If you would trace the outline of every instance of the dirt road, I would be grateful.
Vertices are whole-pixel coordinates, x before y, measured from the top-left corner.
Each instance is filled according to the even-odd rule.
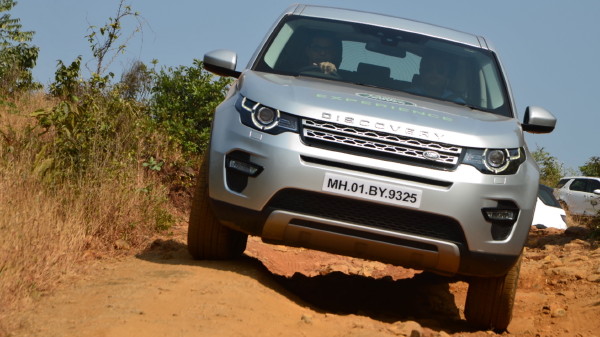
[[[236,261],[193,261],[187,253],[183,233],[173,237],[156,239],[143,253],[118,260],[91,260],[92,265],[84,275],[67,283],[52,294],[41,298],[32,309],[16,314],[12,319],[19,325],[9,336],[239,336],[494,336],[492,331],[473,331],[462,320],[467,285],[463,281],[451,280],[379,263],[331,255],[313,251],[264,244],[254,237],[250,239],[244,258]],[[570,232],[533,229],[526,249],[516,301],[513,321],[503,336],[600,336],[600,248]]]

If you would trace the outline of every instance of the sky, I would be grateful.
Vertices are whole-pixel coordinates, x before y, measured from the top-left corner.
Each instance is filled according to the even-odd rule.
[[[558,120],[556,129],[551,134],[526,134],[526,140],[531,151],[542,148],[574,173],[593,156],[600,156],[600,107],[593,102],[600,97],[600,9],[599,0],[504,0],[500,1],[482,0],[324,0],[318,1],[308,0],[303,3],[354,9],[386,14],[421,21],[483,36],[495,46],[508,76],[521,121],[527,106],[541,106],[554,114]],[[254,51],[279,16],[292,2],[277,0],[244,0],[222,1],[188,0],[125,0],[138,14],[144,29],[128,40],[126,52],[113,60],[109,70],[118,75],[137,59],[149,65],[152,60],[158,60],[157,66],[191,66],[194,59],[202,60],[204,53],[217,49],[229,49],[238,53],[238,71],[245,67]],[[23,30],[36,31],[32,44],[40,48],[37,65],[34,69],[34,78],[46,86],[53,81],[58,59],[69,65],[79,54],[90,69],[94,68],[89,44],[85,36],[90,33],[89,26],[101,27],[116,13],[120,0],[17,0],[17,4],[10,13],[13,18],[20,18]],[[127,38],[139,22],[131,18],[123,22],[123,36]]]

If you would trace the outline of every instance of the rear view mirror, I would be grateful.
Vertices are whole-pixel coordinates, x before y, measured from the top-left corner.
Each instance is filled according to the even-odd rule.
[[[392,44],[386,44],[379,42],[372,41],[367,43],[365,49],[371,51],[382,54],[395,57],[402,58],[406,57],[406,50],[402,48],[397,46],[397,41],[396,45]]]
[[[556,118],[548,111],[543,108],[535,106],[530,106],[526,108],[525,113],[524,120],[522,124],[523,130],[532,133],[549,133],[553,131],[555,127],[556,123]]]
[[[237,63],[237,54],[232,51],[222,49],[209,52],[204,55],[204,68],[208,71],[220,76],[235,77],[239,77],[240,73],[235,70]]]

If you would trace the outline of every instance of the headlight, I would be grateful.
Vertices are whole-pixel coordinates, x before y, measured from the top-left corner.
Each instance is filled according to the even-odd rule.
[[[297,132],[298,128],[297,118],[281,111],[254,101],[242,96],[241,95],[236,104],[236,108],[240,113],[241,120],[244,125],[263,131],[273,134],[278,134],[287,131],[292,131]]]
[[[504,175],[516,173],[521,163],[525,162],[525,155],[523,149],[519,148],[515,148],[513,149],[467,149],[463,162],[465,164],[473,166],[483,173],[490,174],[502,174]]]

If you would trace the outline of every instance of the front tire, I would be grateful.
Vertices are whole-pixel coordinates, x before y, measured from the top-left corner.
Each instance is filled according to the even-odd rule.
[[[517,288],[522,256],[521,255],[505,276],[488,278],[474,277],[469,281],[469,287],[465,307],[465,317],[468,323],[476,327],[486,329],[491,329],[503,331],[507,328],[512,318],[512,314],[515,296]]]
[[[197,181],[197,185],[192,205],[188,228],[188,249],[193,258],[197,260],[210,259],[218,260],[227,259],[231,259],[241,256],[246,247],[248,234],[236,231],[221,224],[215,216],[210,203],[208,184],[208,155],[205,154],[201,167]]]

